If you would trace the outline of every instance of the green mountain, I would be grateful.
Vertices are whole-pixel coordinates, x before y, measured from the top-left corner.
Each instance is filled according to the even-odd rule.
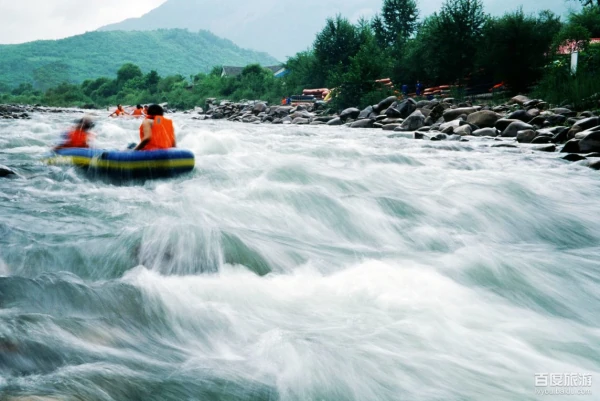
[[[13,87],[23,83],[32,83],[37,89],[47,89],[63,82],[79,83],[87,79],[104,76],[113,77],[122,64],[130,62],[136,64],[144,71],[156,70],[162,76],[180,74],[187,76],[201,72],[208,72],[216,65],[244,66],[253,63],[268,65],[278,64],[277,60],[267,54],[240,48],[229,40],[220,38],[207,31],[191,32],[181,29],[169,29],[143,32],[131,31],[92,32],[60,40],[38,41],[15,45],[0,45],[0,83]]]

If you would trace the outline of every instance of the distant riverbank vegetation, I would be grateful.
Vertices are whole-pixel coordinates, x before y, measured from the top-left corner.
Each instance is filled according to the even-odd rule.
[[[426,87],[445,85],[455,86],[458,94],[488,92],[495,85],[502,83],[507,94],[528,93],[558,105],[567,103],[576,108],[600,108],[600,46],[591,43],[591,38],[600,38],[600,4],[583,0],[584,5],[581,11],[572,13],[564,20],[547,10],[535,15],[526,14],[520,9],[511,11],[500,17],[492,17],[486,13],[480,0],[446,0],[439,11],[421,19],[416,0],[384,0],[380,14],[369,20],[363,19],[354,24],[340,15],[327,20],[323,29],[317,35],[311,48],[288,59],[285,66],[290,73],[277,79],[272,71],[256,65],[247,66],[238,76],[223,76],[220,66],[208,74],[160,76],[154,69],[144,73],[137,65],[129,63],[122,66],[115,77],[89,79],[80,84],[62,83],[46,90],[24,82],[15,88],[5,84],[0,87],[0,102],[71,106],[104,107],[108,105],[168,102],[171,107],[186,109],[204,105],[206,99],[212,97],[237,101],[244,99],[259,99],[277,103],[283,97],[301,93],[304,88],[336,88],[335,107],[366,106],[382,98],[382,92],[393,93],[393,89],[375,81],[390,77],[397,92],[405,84],[413,90],[418,80]],[[574,75],[571,70],[570,53],[575,50],[579,52],[578,70]]]

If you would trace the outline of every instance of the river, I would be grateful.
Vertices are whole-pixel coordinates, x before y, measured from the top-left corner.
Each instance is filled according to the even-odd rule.
[[[566,397],[538,396],[536,391],[558,388],[536,382],[540,375],[580,374],[593,379],[590,395],[570,398],[600,400],[600,175],[587,167],[561,160],[557,155],[507,148],[492,148],[493,140],[432,142],[388,137],[389,132],[332,127],[252,125],[192,120],[190,115],[174,114],[179,146],[195,152],[196,171],[178,179],[119,185],[92,180],[73,168],[44,165],[40,160],[77,114],[34,114],[32,120],[0,120],[0,163],[16,169],[20,178],[0,180],[0,400],[90,400],[327,400],[548,400]],[[120,148],[136,140],[139,121],[109,119],[102,115],[95,129],[97,147]]]

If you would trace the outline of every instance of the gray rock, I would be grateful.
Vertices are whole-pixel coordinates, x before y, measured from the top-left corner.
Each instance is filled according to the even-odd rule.
[[[580,151],[579,144],[579,140],[575,139],[573,139],[566,142],[561,151],[561,153],[581,153]]]
[[[584,160],[587,160],[587,158],[578,154],[572,153],[565,155],[562,159],[573,162]]]
[[[386,131],[394,131],[396,128],[401,126],[401,123],[390,123],[392,124],[387,124],[383,125],[382,129]]]
[[[326,125],[326,123],[322,121],[313,121],[308,125]]]
[[[518,146],[513,144],[505,143],[501,143],[497,144],[491,145],[491,147],[496,148],[518,148]]]
[[[598,126],[600,126],[600,117],[590,117],[577,121],[574,125],[573,123],[573,127],[577,127],[581,128],[585,130]]]
[[[596,131],[598,132],[593,132],[588,135],[579,142],[580,153],[600,152],[600,131]]]
[[[267,110],[267,105],[264,103],[259,103],[255,104],[252,110],[253,113],[257,115]]]
[[[594,152],[584,155],[585,157],[590,158],[600,158],[600,152]]]
[[[494,127],[496,122],[498,121],[499,117],[495,112],[488,110],[482,110],[468,115],[467,120],[468,123],[478,126],[479,128],[483,128]]]
[[[0,177],[4,178],[5,177],[12,177],[16,176],[16,173],[8,167],[0,165]]]
[[[437,134],[431,137],[430,139],[433,141],[438,141],[445,140],[449,137],[446,134],[442,133],[437,133]]]
[[[519,121],[520,120],[502,119],[501,119],[496,122],[495,127],[496,128],[501,131],[504,131],[511,123]]]
[[[533,126],[530,125],[520,121],[516,121],[512,123],[502,132],[501,136],[504,137],[516,137],[519,131],[528,130],[532,130]]]
[[[387,118],[381,121],[381,123],[385,125],[386,124],[402,123],[403,121],[402,119],[398,118]]]
[[[557,125],[562,124],[566,121],[567,117],[563,116],[565,115],[556,114],[555,115],[551,115],[545,116],[545,121],[550,125]]]
[[[291,124],[292,122],[292,118],[288,116],[287,116],[282,119],[282,124]]]
[[[346,121],[348,119],[356,119],[359,115],[361,112],[359,109],[355,108],[349,108],[344,110],[343,110],[339,117],[342,121]]]
[[[477,130],[473,131],[471,135],[474,136],[484,136],[495,137],[499,135],[499,131],[497,129],[493,128],[484,128]]]
[[[520,95],[517,96],[513,97],[509,102],[509,104],[516,104],[523,105],[531,100],[526,96]]]
[[[343,122],[341,118],[339,117],[337,117],[327,122],[326,124],[330,126],[338,126],[343,124]]]
[[[425,116],[418,110],[414,112],[404,120],[399,129],[398,128],[395,130],[415,131],[424,126]]]
[[[381,101],[374,107],[375,111],[379,112],[388,108],[395,102],[397,101],[397,97],[395,96],[391,96]]]
[[[574,117],[576,116],[576,112],[569,110],[571,109],[563,108],[555,108],[550,110],[551,111],[556,114],[561,115],[567,117]]]
[[[544,135],[538,135],[530,142],[533,144],[548,144],[553,142],[553,137],[548,136]]]
[[[593,117],[595,116],[593,112],[589,111],[585,111],[580,113],[580,117]]]
[[[457,135],[466,136],[467,136],[471,135],[473,130],[472,129],[470,125],[462,125],[457,128],[455,128],[453,133]]]
[[[318,116],[313,119],[313,121],[317,122],[321,122],[326,123],[337,117],[335,116]]]
[[[372,128],[374,123],[374,120],[368,119],[363,119],[354,122],[349,126],[352,128]]]
[[[281,118],[274,118],[272,122],[272,124],[282,124],[283,122]]]
[[[358,116],[357,119],[360,119],[358,120],[369,118],[374,112],[373,106],[368,106],[368,107],[361,111]]]
[[[554,145],[546,145],[548,146],[543,146],[533,147],[534,152],[535,151],[548,152],[555,152],[556,150],[556,146]]]
[[[399,118],[403,115],[402,114],[397,108],[397,103],[393,103],[384,113],[388,118]]]
[[[537,135],[535,131],[531,129],[526,129],[528,130],[522,130],[517,132],[517,136],[516,137],[518,142],[521,143],[531,143],[531,142]]]
[[[374,121],[373,128],[380,129],[382,129],[384,125],[378,122]]]
[[[535,116],[532,115],[525,110],[518,110],[512,113],[507,117],[508,119],[519,120],[527,123],[531,121]]]
[[[597,161],[592,163],[588,166],[592,169],[596,170],[600,170],[600,161]]]
[[[310,120],[306,118],[301,117],[297,117],[292,120],[292,124],[299,125],[306,125],[310,123]]]
[[[478,111],[478,108],[474,107],[461,107],[463,108],[449,109],[445,110],[443,114],[443,117],[445,121],[451,121],[461,116],[462,115],[469,115]]]
[[[405,119],[406,118],[412,114],[417,108],[416,106],[416,102],[411,98],[410,98],[403,101],[399,104],[398,109],[400,113],[400,117]]]

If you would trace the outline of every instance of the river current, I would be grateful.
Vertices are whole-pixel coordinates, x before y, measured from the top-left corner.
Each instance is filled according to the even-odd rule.
[[[529,148],[492,148],[493,139],[435,142],[386,137],[390,132],[319,126],[275,126],[192,120],[190,115],[173,114],[179,146],[195,152],[195,172],[175,179],[118,185],[91,179],[74,168],[44,165],[41,159],[78,114],[34,114],[31,120],[0,120],[0,163],[15,169],[20,177],[0,180],[0,400],[291,400],[313,401],[372,400],[600,400],[600,174],[578,163],[569,163],[552,154],[534,152]],[[96,121],[96,147],[121,148],[137,140],[139,121],[107,119],[104,112]],[[592,392],[581,396],[542,396],[536,391],[562,388],[540,379],[563,377],[563,388]],[[565,386],[564,374],[590,376],[592,387]]]

